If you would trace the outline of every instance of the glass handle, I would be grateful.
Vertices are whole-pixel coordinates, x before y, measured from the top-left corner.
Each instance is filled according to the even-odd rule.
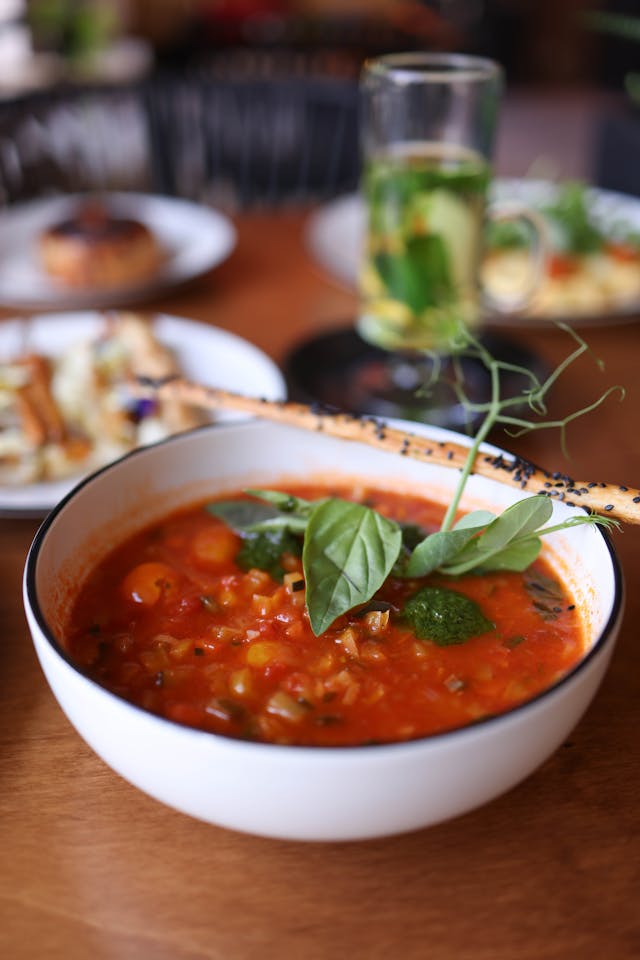
[[[498,293],[489,289],[483,284],[482,294],[485,305],[490,309],[504,315],[521,313],[529,307],[540,288],[544,277],[549,248],[547,227],[542,216],[528,207],[516,202],[503,202],[489,206],[487,212],[488,219],[499,222],[524,220],[529,226],[531,231],[531,242],[528,248],[529,257],[531,264],[526,283],[519,283],[516,290]]]

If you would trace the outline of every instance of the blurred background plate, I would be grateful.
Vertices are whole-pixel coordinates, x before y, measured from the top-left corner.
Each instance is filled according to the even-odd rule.
[[[208,385],[275,400],[286,398],[286,389],[284,379],[277,365],[265,354],[251,343],[225,330],[197,322],[167,315],[157,315],[152,321],[155,337],[173,351],[181,371],[186,377]],[[90,340],[103,329],[104,317],[96,311],[52,314],[8,321],[0,326],[0,361],[6,361],[28,349],[49,356],[57,356],[80,341]],[[81,479],[80,475],[60,481],[35,483],[21,487],[0,486],[0,516],[43,516]],[[242,414],[220,413],[219,420],[244,419]]]
[[[306,245],[316,262],[337,280],[350,288],[355,289],[359,270],[361,246],[365,228],[365,213],[361,196],[355,192],[337,198],[321,207],[310,216],[306,231]],[[590,216],[604,234],[614,236],[621,227],[640,236],[640,199],[617,192],[592,188],[584,188]],[[547,324],[553,320],[565,320],[574,326],[638,320],[640,313],[640,295],[624,302],[609,306],[603,311],[565,311],[554,316],[527,314],[502,317],[493,313],[486,322],[500,325],[537,326]],[[562,185],[551,181],[519,178],[497,178],[493,183],[490,201],[517,201],[538,210],[553,202],[557,197]]]
[[[317,263],[335,278],[351,288],[356,288],[361,256],[361,249],[365,228],[365,210],[361,195],[354,193],[337,198],[322,206],[309,217],[306,233],[306,240],[308,248]]]
[[[217,211],[182,199],[129,192],[96,194],[112,215],[140,221],[151,230],[166,255],[154,276],[140,285],[105,289],[70,290],[46,275],[39,261],[36,244],[41,231],[74,213],[87,195],[56,196],[11,206],[0,214],[0,304],[17,309],[72,309],[85,307],[106,308],[142,302],[199,277],[226,260],[236,245],[236,231],[229,219]]]

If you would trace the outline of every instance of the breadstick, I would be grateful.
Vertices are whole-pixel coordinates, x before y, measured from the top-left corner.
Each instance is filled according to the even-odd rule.
[[[462,469],[468,454],[468,447],[454,442],[436,441],[389,426],[382,420],[342,413],[330,413],[319,407],[295,403],[254,398],[191,382],[178,377],[156,381],[141,376],[140,386],[155,389],[161,398],[174,397],[192,405],[211,410],[231,410],[347,440],[362,442],[379,449],[426,462]],[[640,490],[603,482],[582,482],[557,472],[551,473],[515,456],[487,453],[480,450],[474,462],[472,473],[493,479],[533,494],[543,494],[573,506],[580,506],[592,512],[630,523],[640,523]]]

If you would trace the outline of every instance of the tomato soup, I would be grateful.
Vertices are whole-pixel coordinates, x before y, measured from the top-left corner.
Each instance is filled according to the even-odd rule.
[[[525,574],[505,572],[449,578],[435,574],[421,580],[389,577],[372,602],[341,616],[319,637],[312,633],[305,604],[305,585],[300,554],[284,551],[279,576],[239,562],[241,538],[200,504],[176,513],[129,539],[103,560],[89,576],[70,614],[65,643],[72,658],[90,677],[123,698],[173,721],[227,736],[281,744],[341,746],[404,741],[464,726],[507,710],[535,696],[563,676],[585,653],[584,630],[571,597],[544,562],[538,560]],[[458,592],[476,603],[491,627],[468,639],[443,645],[417,636],[402,613],[408,599],[426,585]],[[286,491],[311,500],[330,495],[364,502],[398,522],[415,524],[428,533],[438,529],[442,508],[422,498],[377,489],[339,490],[308,486]]]

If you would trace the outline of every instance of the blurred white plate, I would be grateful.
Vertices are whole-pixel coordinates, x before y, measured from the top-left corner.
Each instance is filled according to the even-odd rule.
[[[277,365],[265,354],[251,343],[225,330],[197,322],[161,314],[152,318],[155,336],[172,350],[184,375],[188,378],[209,385],[274,400],[284,399],[286,395],[285,381]],[[59,355],[77,342],[90,339],[102,329],[104,318],[95,311],[73,313],[48,314],[31,318],[6,321],[0,325],[0,361],[5,361],[28,349],[49,356]],[[45,514],[81,479],[79,475],[62,481],[36,483],[21,487],[0,486],[0,516],[40,516]],[[242,414],[220,413],[219,419],[246,419]]]
[[[356,288],[360,266],[361,252],[365,228],[365,211],[362,197],[358,194],[349,194],[331,201],[312,213],[307,223],[306,234],[307,247],[318,264],[335,278],[350,287]]]
[[[338,198],[320,208],[310,216],[306,231],[306,243],[314,259],[336,279],[351,288],[355,288],[360,267],[361,250],[365,227],[365,213],[362,198],[357,193]],[[608,236],[620,223],[640,233],[640,200],[620,193],[590,188],[587,193],[590,210],[595,221]],[[550,203],[558,192],[558,185],[549,181],[509,178],[497,178],[492,185],[490,201],[518,201],[535,209]],[[640,299],[634,299],[607,309],[606,314],[577,314],[554,318],[566,320],[574,325],[595,324],[608,320],[636,319],[640,311]],[[547,317],[525,315],[517,318],[517,325],[539,325],[551,322]],[[500,323],[501,317],[492,316],[490,321]],[[510,316],[503,321],[512,325],[515,321]]]
[[[143,283],[133,286],[80,290],[71,289],[49,277],[38,259],[37,242],[42,230],[72,215],[87,195],[54,196],[8,207],[0,215],[0,304],[19,309],[56,309],[105,308],[140,303],[200,276],[226,259],[236,245],[236,231],[231,222],[217,211],[181,199],[124,192],[120,193],[100,193],[99,198],[114,215],[140,221],[152,231],[165,255],[158,271]]]

